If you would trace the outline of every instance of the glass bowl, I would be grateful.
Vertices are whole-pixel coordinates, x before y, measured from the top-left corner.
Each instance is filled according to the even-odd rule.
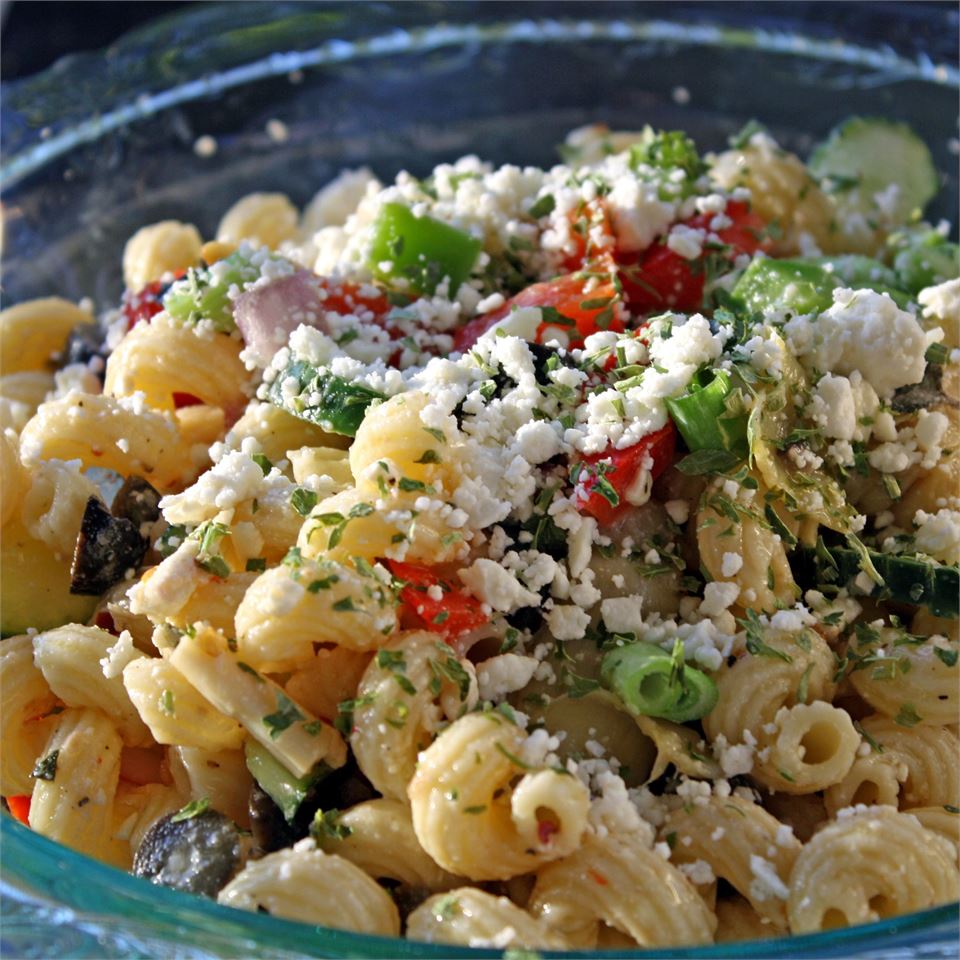
[[[0,165],[4,224],[3,297],[6,303],[41,295],[90,296],[100,308],[119,299],[122,244],[139,225],[170,217],[192,221],[208,236],[229,204],[249,190],[282,190],[301,204],[345,166],[368,165],[386,179],[403,167],[422,176],[436,164],[472,151],[492,161],[548,165],[557,159],[553,148],[573,126],[600,121],[626,129],[641,124],[689,130],[703,149],[718,148],[750,118],[766,124],[782,144],[801,153],[850,113],[909,121],[930,146],[944,183],[929,215],[955,217],[957,209],[958,8],[947,3],[429,3],[239,3],[200,5],[129,35],[103,53],[78,55],[3,89]],[[498,956],[499,951],[432,946],[319,928],[238,911],[148,884],[35,835],[4,815],[0,819],[2,916],[0,954],[8,956],[139,957],[465,957]],[[960,925],[953,905],[856,928],[788,939],[698,948],[633,952],[636,957],[827,957],[924,958],[956,956]]]

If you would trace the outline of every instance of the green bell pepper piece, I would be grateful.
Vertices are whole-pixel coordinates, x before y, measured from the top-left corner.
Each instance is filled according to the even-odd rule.
[[[759,312],[772,308],[785,308],[796,314],[818,313],[833,305],[832,291],[841,284],[829,273],[815,264],[798,260],[757,259],[750,264],[738,280],[731,293],[732,301],[749,310]]]

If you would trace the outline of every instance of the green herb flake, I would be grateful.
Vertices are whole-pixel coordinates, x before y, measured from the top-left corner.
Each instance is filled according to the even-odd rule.
[[[197,800],[191,801],[170,817],[170,822],[174,823],[192,819],[206,812],[210,807],[211,803],[209,797],[204,797]]]
[[[319,843],[324,839],[341,840],[345,839],[351,835],[353,831],[351,827],[340,823],[341,811],[337,809],[333,809],[325,811],[318,809],[315,814],[309,828],[310,836]]]
[[[300,515],[305,517],[308,516],[316,505],[318,500],[318,496],[316,492],[302,487],[297,487],[291,495],[290,500],[291,504]]]
[[[175,701],[173,691],[169,689],[164,689],[161,693],[158,699],[158,705],[161,712],[166,715],[171,717],[175,715]]]
[[[909,703],[903,703],[900,709],[894,720],[896,724],[909,728],[914,726],[922,721],[922,717],[918,714],[914,706]]]
[[[288,728],[295,722],[304,720],[304,717],[295,703],[282,691],[276,691],[276,711],[263,717],[262,722],[269,731],[271,739],[276,740]]]

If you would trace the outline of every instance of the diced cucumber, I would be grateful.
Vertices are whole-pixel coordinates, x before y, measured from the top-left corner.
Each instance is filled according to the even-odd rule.
[[[868,117],[851,117],[836,127],[825,141],[815,148],[807,164],[815,177],[822,181],[830,181],[840,207],[855,210],[870,219],[882,211],[887,222],[895,225],[907,223],[916,210],[922,211],[938,190],[938,176],[929,149],[908,125],[884,119]],[[883,195],[878,203],[877,194]]]
[[[324,431],[354,437],[363,420],[367,408],[373,401],[386,399],[386,395],[360,384],[352,383],[306,361],[293,361],[272,381],[268,393],[268,401],[300,418],[318,424]],[[297,386],[296,390],[291,389],[294,380]]]
[[[891,268],[874,258],[856,254],[840,255],[811,258],[811,262],[828,270],[842,285],[855,288],[867,288],[876,289],[876,284],[895,288],[898,284],[898,276]]]
[[[449,278],[449,294],[452,298],[461,284],[468,278],[482,246],[480,241],[447,224],[427,216],[418,217],[408,207],[398,203],[386,203],[376,221],[369,257],[369,265],[375,276],[388,283],[403,279],[417,293],[432,294],[444,278]]]
[[[211,268],[190,269],[185,277],[173,283],[163,300],[164,308],[172,318],[186,325],[192,325],[202,320],[209,321],[218,331],[229,332],[235,329],[233,314],[233,304],[228,295],[230,288],[236,286],[242,289],[243,285],[255,281],[260,275],[260,269],[249,262],[238,250],[224,260],[222,265],[217,264],[218,278],[215,284]]]
[[[796,314],[818,313],[830,307],[833,302],[832,292],[839,284],[832,274],[816,264],[799,260],[756,259],[750,264],[738,280],[731,293],[731,297],[734,302],[752,311],[761,312],[771,309],[785,309]]]
[[[312,787],[330,772],[330,768],[320,761],[305,777],[297,778],[278,761],[268,750],[252,737],[248,737],[244,744],[245,758],[248,770],[260,786],[278,806],[287,821],[291,822]]]
[[[960,611],[960,568],[868,550],[869,559],[884,582],[883,589],[873,591],[878,598],[885,598],[904,603],[925,606],[937,617],[956,617]],[[858,551],[844,547],[832,547],[827,550],[801,547],[796,553],[798,565],[798,582],[812,586],[825,582],[840,586],[848,586],[861,571],[861,556]]]
[[[960,276],[960,246],[948,240],[935,230],[927,230],[922,232],[906,231],[890,239],[896,251],[894,258],[894,270],[898,277],[898,285],[915,295],[926,287],[936,285]]]

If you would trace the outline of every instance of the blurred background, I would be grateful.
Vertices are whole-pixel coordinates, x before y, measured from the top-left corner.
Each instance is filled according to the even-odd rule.
[[[126,32],[148,21],[187,5],[183,2],[156,2],[149,0],[138,2],[118,2],[54,0],[43,2],[39,0],[4,0],[1,6],[3,22],[0,38],[0,80],[11,80],[39,72],[67,53],[103,48]]]
[[[39,72],[69,53],[102,49],[127,32],[158,17],[188,6],[208,6],[201,2],[160,2],[156,0],[83,0],[0,0],[0,80],[13,80]],[[856,17],[863,42],[885,38],[904,51],[947,51],[955,46],[956,36],[944,36],[932,28],[928,15],[931,8],[957,8],[956,0],[863,0],[855,4],[838,4],[816,0],[796,0],[790,3],[790,15],[800,21],[828,23],[837,17],[837,8],[856,6]],[[762,26],[767,15],[783,15],[782,3],[729,0],[721,3],[685,4],[689,7],[704,7],[712,16],[740,15],[747,6],[754,22]],[[565,4],[562,0],[535,3],[528,0],[508,0],[509,7],[528,6],[532,15],[562,15]],[[668,14],[671,4],[654,0],[624,1],[621,6],[653,16]],[[910,25],[895,38],[889,36],[889,25],[893,16]],[[504,0],[463,0],[466,5],[491,9]],[[236,4],[265,4],[268,0],[231,0]],[[357,6],[377,5],[370,0],[354,0]]]

